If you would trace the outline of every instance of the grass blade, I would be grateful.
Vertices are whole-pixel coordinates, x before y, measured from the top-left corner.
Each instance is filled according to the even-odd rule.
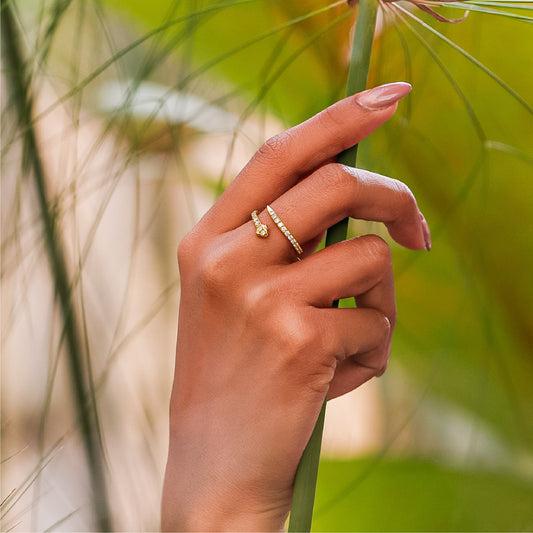
[[[92,393],[92,388],[85,359],[79,321],[73,302],[68,268],[59,228],[56,207],[50,200],[45,174],[32,121],[32,113],[33,103],[30,80],[26,73],[26,66],[20,44],[20,37],[15,21],[12,4],[2,0],[2,46],[7,67],[7,77],[14,103],[14,110],[18,116],[20,127],[23,131],[23,172],[33,178],[37,195],[44,238],[57,299],[60,307],[63,324],[63,333],[69,365],[71,385],[92,485],[94,510],[98,528],[102,531],[111,531],[110,512],[107,500],[97,410]]]
[[[397,4],[395,4],[396,9],[400,10],[405,15],[415,21],[430,32],[432,33],[462,55],[482,71],[505,90],[509,94],[529,113],[533,115],[533,107],[527,102],[513,89],[502,79],[472,55],[448,38],[428,24],[423,21],[412,13],[401,6]]]
[[[293,502],[289,524],[289,532],[310,531],[312,520],[322,436],[325,416],[327,398],[325,398],[322,408],[310,439],[304,451],[298,467],[295,479]],[[365,89],[367,80],[377,15],[378,0],[360,0],[359,8],[352,48],[346,94],[347,96]],[[342,241],[347,237],[348,219],[344,219],[328,230],[326,240],[326,246]],[[357,150],[357,145],[339,155],[338,162],[352,166],[356,164]],[[332,306],[338,308],[338,300]]]

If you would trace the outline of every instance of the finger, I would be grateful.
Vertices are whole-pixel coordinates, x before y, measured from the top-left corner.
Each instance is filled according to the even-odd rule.
[[[354,390],[372,378],[382,374],[386,365],[383,361],[388,361],[389,348],[379,347],[363,355],[365,360],[363,362],[363,356],[359,355],[348,358],[338,364],[335,373],[328,390],[328,399],[333,399]]]
[[[411,85],[404,83],[394,83],[375,88],[341,100],[303,123],[288,130],[268,140],[226,190],[204,219],[204,227],[215,228],[217,232],[224,232],[238,227],[248,219],[251,211],[264,207],[293,186],[300,178],[331,158],[362,140],[392,116],[396,108],[396,102],[411,90]]]
[[[388,361],[388,352],[390,344],[391,328],[389,320],[380,312],[374,309],[366,308],[356,309],[321,309],[318,314],[321,331],[333,339],[333,353],[326,354],[329,358],[322,367],[331,372],[331,380],[329,386],[328,397],[331,398],[352,390],[372,377],[381,374]],[[334,366],[331,361],[333,355],[338,362]]]
[[[412,249],[420,249],[428,246],[429,236],[429,229],[418,207],[415,197],[406,185],[399,181],[367,171],[352,168],[337,164],[328,164],[315,171],[311,176],[300,182],[272,203],[272,208],[298,241],[303,244],[310,241],[337,222],[348,216],[360,219],[384,222],[393,238],[402,245]],[[280,250],[291,250],[280,232],[274,232],[274,237]],[[261,218],[265,221],[270,217],[266,215]]]
[[[394,293],[394,282],[392,272],[390,268],[380,281],[368,291],[356,297],[357,310],[376,322],[372,325],[367,327],[370,334],[367,344],[361,343],[360,348],[338,362],[335,372],[328,391],[328,399],[337,397],[353,390],[372,378],[380,376],[384,373],[388,365],[391,351],[392,336],[396,319],[396,307]],[[374,330],[381,329],[382,333],[379,337]],[[378,309],[385,310],[386,315],[378,311]]]
[[[391,334],[385,347],[385,353],[387,357],[387,361],[382,361],[380,375],[384,372],[387,364],[391,349],[392,337],[392,333],[396,324],[397,312],[395,296],[394,279],[392,268],[389,268],[379,282],[370,290],[355,296],[355,301],[358,308],[380,309],[385,312],[390,324],[391,330]],[[364,363],[364,360],[358,359],[359,363]],[[374,355],[368,354],[373,360]]]
[[[318,309],[316,315],[322,329],[333,341],[334,350],[330,355],[334,355],[339,363],[358,354],[365,354],[387,345],[391,332],[391,326],[387,317],[376,309],[366,308]],[[381,367],[381,363],[376,362],[376,370]]]
[[[390,249],[383,239],[375,235],[366,235],[361,237],[337,243],[310,256],[301,262],[291,264],[284,268],[279,282],[305,303],[321,308],[330,308],[334,300],[355,296],[358,306],[376,309],[388,318],[393,327],[396,319],[396,308],[392,270],[392,262]]]

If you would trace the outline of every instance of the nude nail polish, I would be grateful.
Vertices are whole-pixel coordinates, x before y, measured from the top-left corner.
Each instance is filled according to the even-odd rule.
[[[390,106],[406,95],[412,90],[412,86],[408,83],[404,82],[396,82],[388,84],[382,85],[365,91],[355,96],[355,101],[364,108],[368,110],[379,110]]]
[[[425,247],[428,252],[430,251],[432,246],[431,237],[431,233],[429,227],[425,218],[423,214],[421,212],[419,215],[421,219],[422,225],[422,229],[425,243]]]

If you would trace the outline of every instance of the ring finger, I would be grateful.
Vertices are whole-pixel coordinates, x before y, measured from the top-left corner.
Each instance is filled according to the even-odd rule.
[[[412,249],[420,249],[426,247],[429,230],[418,208],[415,198],[407,186],[396,180],[370,172],[332,163],[324,166],[296,185],[272,203],[272,208],[290,234],[283,235],[283,231],[271,231],[279,249],[293,252],[289,237],[291,235],[305,248],[310,248],[304,244],[317,239],[328,227],[348,216],[361,219],[384,222],[393,238],[402,245]],[[259,216],[264,225],[275,226],[271,217],[265,209]]]

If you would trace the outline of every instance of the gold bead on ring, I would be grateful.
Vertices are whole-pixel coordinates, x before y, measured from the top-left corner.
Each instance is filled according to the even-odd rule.
[[[298,242],[288,229],[279,218],[272,208],[267,204],[266,208],[269,214],[274,222],[280,230],[286,237],[289,241],[299,256],[303,253],[303,250]]]
[[[260,237],[261,238],[266,238],[268,235],[268,226],[264,224],[263,225],[258,217],[258,212],[259,211],[255,210],[251,213],[251,216],[256,228],[256,235]]]

